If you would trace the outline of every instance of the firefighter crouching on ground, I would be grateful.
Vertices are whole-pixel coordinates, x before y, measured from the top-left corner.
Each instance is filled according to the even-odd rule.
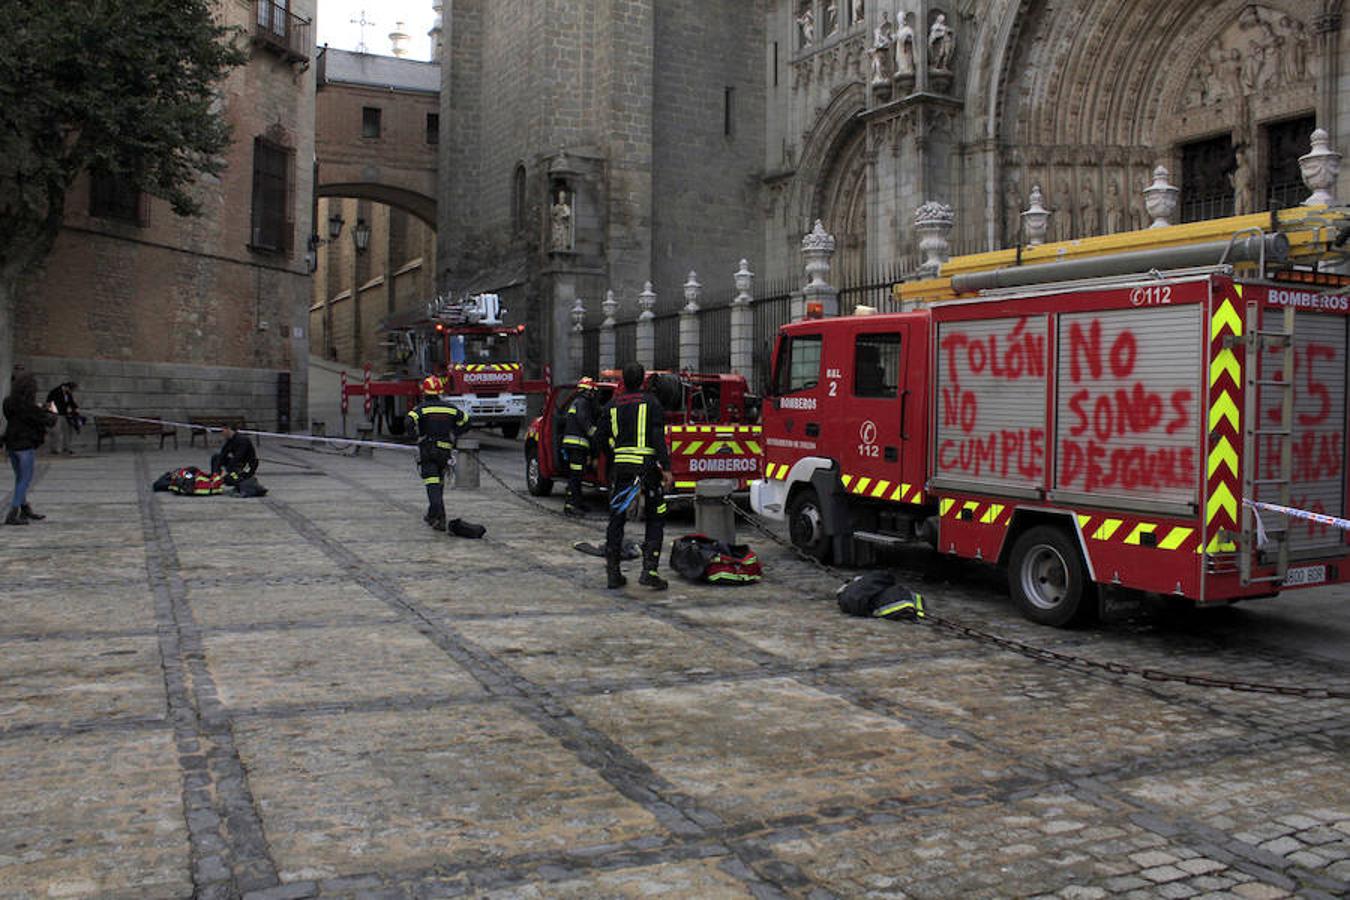
[[[673,484],[670,459],[665,439],[664,410],[652,395],[641,390],[646,372],[640,363],[628,363],[623,370],[623,392],[616,395],[601,412],[597,432],[598,444],[610,454],[611,466],[610,514],[605,550],[607,581],[611,590],[627,583],[620,570],[624,528],[628,510],[639,492],[643,495],[645,506],[645,536],[643,546],[643,569],[638,583],[656,590],[665,590],[667,583],[657,572],[663,541],[666,506],[663,489]]]
[[[438,376],[432,375],[422,381],[423,402],[407,414],[408,427],[418,435],[418,467],[425,486],[429,504],[424,521],[436,530],[445,530],[446,514],[443,497],[445,472],[449,467],[457,436],[468,424],[468,414],[441,399],[443,384]]]
[[[564,513],[573,516],[585,516],[585,510],[582,497],[582,482],[585,469],[590,459],[597,426],[596,383],[587,376],[578,380],[577,391],[567,409],[562,444],[563,453],[568,469],[568,484]]]
[[[211,456],[211,474],[223,474],[223,483],[228,486],[236,486],[256,473],[259,463],[254,446],[247,436],[241,434],[230,425],[223,425],[220,430],[224,440],[219,451]]]

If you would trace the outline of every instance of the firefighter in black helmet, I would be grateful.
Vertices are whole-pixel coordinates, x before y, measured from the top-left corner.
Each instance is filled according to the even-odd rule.
[[[610,516],[605,550],[608,588],[622,587],[627,582],[620,570],[624,526],[629,508],[640,492],[645,502],[645,537],[643,545],[643,569],[638,583],[656,590],[665,590],[667,583],[657,572],[663,541],[666,506],[664,490],[673,484],[669,454],[665,439],[664,412],[659,402],[650,394],[641,390],[646,372],[641,364],[631,362],[623,368],[623,388],[601,412],[596,441],[610,454],[611,466]]]
[[[597,426],[596,383],[588,377],[582,377],[577,384],[577,391],[566,411],[562,447],[568,473],[568,485],[564,513],[574,516],[584,516],[585,512],[582,499],[582,482],[585,469],[591,457]]]
[[[449,467],[457,436],[468,424],[468,414],[441,399],[443,384],[439,376],[431,375],[422,381],[423,402],[407,414],[408,428],[418,435],[418,465],[427,493],[429,505],[423,521],[437,530],[445,530],[446,518],[443,497],[445,471]]]

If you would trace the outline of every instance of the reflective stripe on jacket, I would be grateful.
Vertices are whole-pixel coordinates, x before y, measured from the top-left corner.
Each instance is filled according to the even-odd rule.
[[[654,397],[646,393],[626,393],[615,397],[601,415],[597,437],[601,444],[609,449],[616,465],[644,465],[654,462],[660,469],[669,470],[670,463],[664,428],[664,411]]]

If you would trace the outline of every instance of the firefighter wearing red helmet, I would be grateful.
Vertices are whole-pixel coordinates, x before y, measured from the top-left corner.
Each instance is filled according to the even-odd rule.
[[[425,486],[429,504],[423,521],[437,530],[445,530],[446,516],[443,498],[445,472],[449,467],[458,434],[468,425],[468,414],[443,400],[441,395],[445,385],[437,375],[430,375],[422,381],[423,402],[407,414],[408,428],[418,436],[418,467]]]
[[[581,491],[584,471],[592,455],[594,438],[597,428],[597,385],[590,377],[582,377],[577,384],[577,390],[566,410],[562,443],[562,452],[568,468],[568,485],[564,511],[568,515],[581,516],[585,514]]]

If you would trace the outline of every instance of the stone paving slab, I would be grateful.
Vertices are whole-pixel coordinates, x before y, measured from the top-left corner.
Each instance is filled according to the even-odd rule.
[[[194,890],[188,867],[189,847],[181,797],[182,777],[167,728],[126,734],[105,731],[22,741],[0,740],[0,781],[5,787],[0,809],[0,897],[188,897]]]
[[[733,590],[675,582],[667,593],[604,590],[601,561],[572,551],[574,540],[600,541],[600,521],[556,518],[485,478],[482,490],[449,492],[450,513],[489,525],[484,541],[457,540],[420,524],[425,497],[404,453],[360,459],[267,445],[262,479],[273,492],[263,500],[172,497],[147,490],[153,477],[200,455],[144,450],[45,462],[33,499],[50,520],[0,535],[0,716],[0,897],[645,897],[1231,897],[1338,896],[1350,893],[1350,703],[1206,689],[1046,664],[925,625],[846,619],[833,606],[834,581],[759,536],[749,536],[767,567],[763,583]],[[1016,616],[998,572],[918,555],[897,558],[899,575],[922,590],[932,610],[1004,636],[1090,659],[1290,684],[1350,685],[1346,666],[1143,619],[1076,631],[1045,630]],[[483,453],[520,488],[519,447]],[[319,474],[269,474],[281,462],[301,463]]]
[[[504,704],[460,704],[434,710],[321,717],[304,716],[280,722],[247,723],[237,729],[237,738],[283,880],[333,877],[381,870],[423,868],[445,858],[477,865],[522,853],[542,853],[579,845],[601,845],[661,832],[655,820],[639,806],[624,798],[525,718]]]

